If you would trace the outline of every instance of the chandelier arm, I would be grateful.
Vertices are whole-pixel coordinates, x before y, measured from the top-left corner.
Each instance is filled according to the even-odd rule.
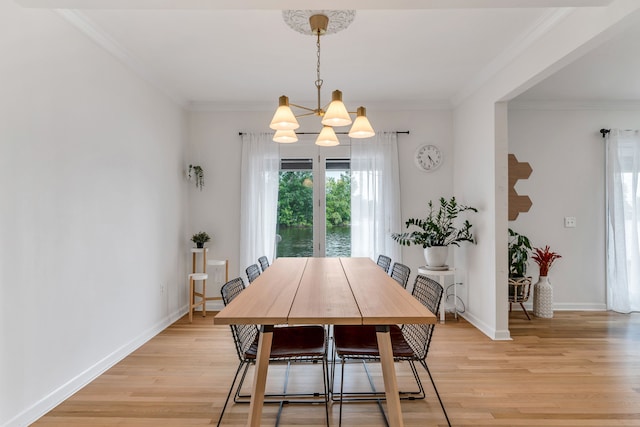
[[[302,117],[313,116],[311,115],[316,115],[315,111],[310,109],[306,109],[310,111],[309,113],[306,113],[295,115],[296,118]]]
[[[311,112],[315,112],[316,110],[311,108],[295,104],[291,103],[289,103],[289,105],[294,107],[306,110]]]

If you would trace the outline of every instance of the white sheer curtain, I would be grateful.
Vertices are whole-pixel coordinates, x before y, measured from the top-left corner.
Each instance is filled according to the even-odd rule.
[[[257,263],[257,258],[264,255],[273,262],[276,230],[279,175],[279,154],[278,145],[272,141],[272,134],[266,133],[244,133],[242,140],[241,190],[241,206],[240,269],[242,273],[247,266]]]
[[[397,242],[391,240],[391,233],[401,230],[400,190],[397,141],[397,134],[393,132],[381,132],[371,139],[351,139],[351,250],[352,256],[365,256],[376,260],[379,254],[383,254],[390,257],[395,261],[401,262],[401,249]]]
[[[607,303],[608,309],[623,313],[640,311],[640,243],[639,227],[640,215],[640,195],[638,187],[638,180],[640,172],[640,138],[637,131],[624,131],[612,129],[609,133],[607,139],[607,251]]]

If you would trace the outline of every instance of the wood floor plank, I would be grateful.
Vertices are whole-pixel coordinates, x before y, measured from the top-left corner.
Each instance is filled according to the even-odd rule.
[[[427,360],[453,425],[458,426],[569,427],[640,426],[640,314],[624,315],[607,312],[556,312],[553,319],[525,319],[522,313],[514,310],[510,317],[512,341],[491,341],[464,320],[456,321],[448,316],[446,324],[438,324]],[[192,325],[185,316],[37,421],[34,426],[129,426],[133,427],[198,426],[215,425],[238,362],[228,325],[213,325],[212,317],[195,316]],[[446,426],[446,424],[425,371],[420,371],[428,396],[424,401],[401,401],[405,427]],[[324,426],[324,407],[320,405],[286,405],[280,420],[280,426]],[[343,422],[345,426],[385,426],[375,403],[349,403],[344,406]],[[289,386],[303,388],[319,383],[322,372],[306,366],[293,369]],[[234,404],[227,409],[223,426],[242,426],[246,422],[249,404]],[[368,387],[363,371],[349,365],[347,388]],[[267,390],[278,390],[284,375],[284,366],[269,367]],[[413,386],[411,372],[406,365],[397,365],[399,389]],[[273,426],[277,415],[277,405],[265,404],[262,425]],[[381,371],[374,363],[370,368],[377,389],[383,390]],[[333,425],[337,425],[338,405],[333,403],[330,412]]]

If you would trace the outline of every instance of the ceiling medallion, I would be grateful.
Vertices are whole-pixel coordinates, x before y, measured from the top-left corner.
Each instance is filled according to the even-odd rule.
[[[347,28],[355,18],[356,10],[282,10],[283,19],[289,27],[298,32],[305,35],[317,35],[310,29],[309,22],[309,18],[314,15],[326,15],[329,19],[329,23],[324,35],[333,34],[343,30]]]

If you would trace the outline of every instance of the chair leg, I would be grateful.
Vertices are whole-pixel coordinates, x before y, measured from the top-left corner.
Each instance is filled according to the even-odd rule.
[[[189,323],[192,323],[193,315],[194,292],[194,282],[193,278],[190,277],[189,282]]]
[[[231,395],[233,391],[238,375],[244,364],[245,363],[241,362],[238,367],[235,374],[223,407],[217,424],[218,427],[220,426],[227,406]]]
[[[341,427],[342,415],[343,405],[344,389],[343,391],[344,385],[344,378],[345,358],[341,359],[341,376],[340,395],[339,416],[339,427]]]
[[[331,426],[330,425],[329,416],[329,382],[328,373],[329,375],[328,366],[328,362],[326,356],[322,362],[323,364],[323,376],[325,396],[325,411],[326,423],[327,427]]]
[[[436,386],[434,380],[425,360],[420,360],[421,365],[424,367],[428,374],[433,387],[435,392],[438,399],[444,415],[446,419],[448,427],[452,427],[447,413]]]
[[[202,316],[205,317],[206,317],[206,279],[202,281],[202,299],[201,301],[202,305]]]
[[[520,302],[520,304],[528,320],[532,320],[531,319],[527,311],[522,302]]]

